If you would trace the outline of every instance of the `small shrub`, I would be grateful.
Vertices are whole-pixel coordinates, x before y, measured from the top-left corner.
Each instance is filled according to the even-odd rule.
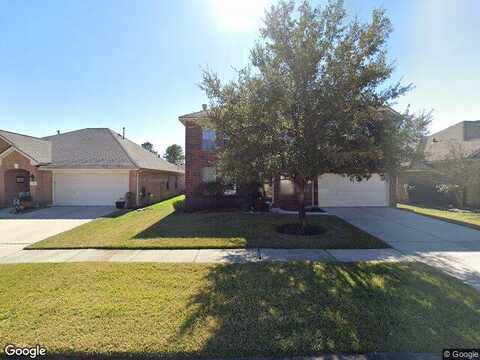
[[[185,202],[186,202],[184,198],[183,200],[178,200],[173,203],[173,206],[176,212],[184,212],[186,207]]]
[[[198,196],[209,197],[222,197],[224,196],[224,192],[225,186],[219,181],[212,181],[214,182],[203,183],[197,186],[195,190],[195,194]]]

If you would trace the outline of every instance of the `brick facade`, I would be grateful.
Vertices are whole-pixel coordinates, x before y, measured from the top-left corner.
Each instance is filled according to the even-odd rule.
[[[184,184],[185,183],[183,174],[174,174],[158,171],[138,170],[140,171],[130,171],[129,178],[129,191],[134,195],[133,206],[144,206],[155,203],[167,198],[183,193],[185,189]],[[138,195],[138,203],[136,197]],[[137,178],[138,180],[138,188],[137,185]]]
[[[36,184],[32,183],[30,185],[30,190],[34,203],[41,205],[51,205],[52,201],[52,175],[51,171],[39,170],[37,166],[33,165],[30,159],[16,151],[14,151],[1,159],[0,161],[0,207],[8,207],[12,206],[12,200],[17,194],[12,194],[12,186],[11,182],[15,180],[15,176],[10,176],[18,169],[22,169],[28,172],[28,177],[34,176],[34,180]],[[26,180],[30,182],[30,178]]]
[[[207,151],[202,150],[202,127],[197,124],[193,121],[187,121],[185,124],[185,142],[186,154],[185,163],[186,167],[185,172],[185,185],[187,200],[187,206],[192,204],[197,201],[195,194],[197,187],[202,183],[201,176],[201,171],[203,167],[214,167],[216,162],[217,157],[215,152]],[[217,145],[220,147],[219,141],[217,136]]]

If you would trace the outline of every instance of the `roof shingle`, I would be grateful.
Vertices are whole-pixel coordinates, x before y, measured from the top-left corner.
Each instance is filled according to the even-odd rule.
[[[16,148],[40,164],[45,164],[50,163],[52,159],[51,155],[52,151],[51,143],[42,139],[26,135],[0,130],[0,136]]]

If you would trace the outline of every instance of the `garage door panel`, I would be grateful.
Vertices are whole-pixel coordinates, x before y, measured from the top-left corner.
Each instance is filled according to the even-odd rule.
[[[383,180],[381,176],[377,174],[373,174],[371,178],[367,180],[357,181],[352,181],[347,177],[335,174],[326,174],[319,177],[318,195],[319,199],[319,206],[328,207],[369,206],[389,206],[389,186],[387,181]]]
[[[129,191],[129,178],[128,173],[56,173],[54,176],[54,201],[55,205],[72,206],[78,205],[91,206],[111,206],[121,197],[125,196],[125,193]]]

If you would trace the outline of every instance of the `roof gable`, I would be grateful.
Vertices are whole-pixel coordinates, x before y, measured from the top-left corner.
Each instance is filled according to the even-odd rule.
[[[184,171],[182,168],[174,164],[168,162],[157,155],[145,149],[137,144],[117,133],[111,130],[112,135],[123,149],[129,157],[137,166],[137,167],[142,169],[159,170],[172,172],[183,173]]]
[[[0,154],[1,154],[7,150],[7,149],[11,147],[11,144],[3,139],[1,137],[0,140]]]
[[[35,162],[39,164],[49,164],[52,160],[52,144],[47,140],[21,134],[0,130],[0,138],[2,141],[3,147],[5,143],[16,148],[20,152],[24,155],[31,159]]]

